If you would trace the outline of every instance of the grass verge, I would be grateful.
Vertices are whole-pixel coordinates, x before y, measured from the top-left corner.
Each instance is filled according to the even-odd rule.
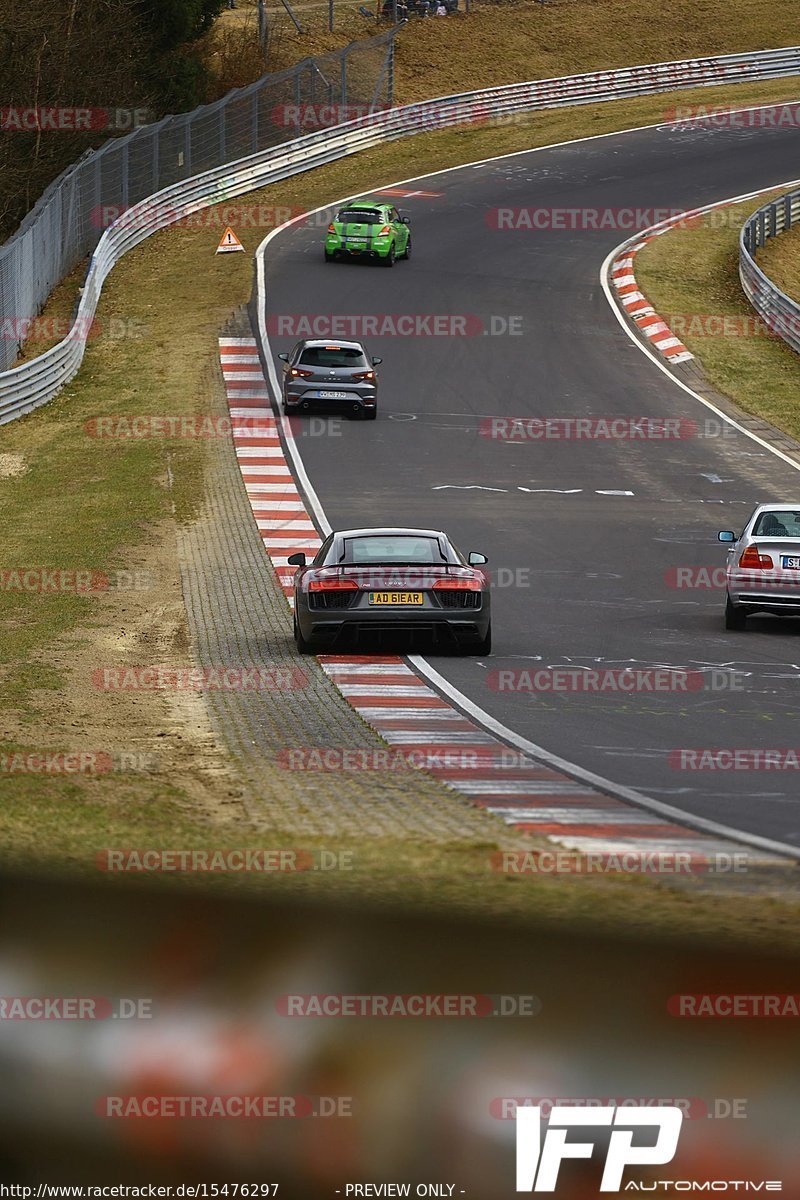
[[[17,467],[0,481],[0,509],[8,567],[85,569],[130,582],[141,572],[147,587],[111,587],[94,596],[0,592],[0,753],[49,750],[158,753],[158,767],[96,775],[3,775],[0,833],[6,859],[93,871],[95,851],[104,846],[275,846],[269,830],[253,830],[245,813],[246,788],[235,764],[214,738],[202,703],[154,693],[109,699],[92,686],[92,669],[111,662],[182,664],[190,653],[179,580],[176,541],[179,526],[192,521],[207,487],[213,487],[202,444],[190,441],[104,441],[91,437],[89,422],[98,415],[205,415],[217,388],[216,339],[221,326],[250,293],[251,255],[214,256],[224,218],[218,212],[219,225],[164,230],[126,257],[107,282],[98,314],[99,335],[90,343],[82,372],[52,404],[3,430],[4,453]],[[691,885],[683,891],[655,888],[644,878],[507,878],[488,869],[489,846],[415,846],[378,842],[355,847],[357,870],[337,873],[336,885],[381,897],[532,915],[553,920],[589,920],[652,929],[664,925],[788,944],[797,940],[796,905],[761,894],[718,896]],[[629,102],[538,114],[527,125],[430,133],[277,184],[248,197],[256,213],[261,207],[312,206],[401,178],[488,156],[660,120],[665,97],[651,97]],[[320,888],[332,885],[322,874],[300,878],[240,877],[241,885]],[[737,104],[791,96],[788,83],[736,89]],[[702,91],[702,102],[731,102],[731,88]],[[53,315],[72,305],[68,285],[53,298]],[[266,230],[238,230],[251,253]],[[669,97],[669,101],[691,103],[699,94]]]
[[[655,239],[636,255],[636,278],[656,310],[697,357],[709,382],[747,413],[760,417],[800,441],[800,359],[785,343],[765,329],[743,293],[738,274],[738,237],[745,219],[768,199],[768,195],[705,216],[695,227],[675,229]],[[800,282],[800,237],[789,234],[793,241],[787,252],[782,247],[783,238],[778,238],[758,254],[759,265],[773,277],[797,289]]]
[[[548,4],[512,3],[495,4],[476,1],[470,14],[461,13],[445,20],[413,18],[398,37],[395,81],[396,101],[401,103],[481,87],[607,68],[791,45],[797,43],[797,19],[791,5],[778,7],[763,0],[726,0],[723,20],[714,0],[670,0],[659,8],[656,21],[648,0],[549,0]],[[279,71],[306,57],[339,48],[354,39],[368,37],[387,26],[360,15],[358,3],[336,4],[334,32],[327,31],[327,5],[301,3],[297,13],[305,32],[298,34],[286,13],[274,6],[266,70]],[[246,22],[245,46],[255,37],[254,4],[239,0],[240,9],[224,12],[208,39],[209,61],[222,89],[255,80],[264,68],[257,58],[242,52],[232,57],[225,49]],[[476,54],[476,47],[492,50]]]

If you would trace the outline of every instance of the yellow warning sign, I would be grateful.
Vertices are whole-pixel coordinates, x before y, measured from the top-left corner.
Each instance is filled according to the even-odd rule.
[[[215,254],[244,251],[244,247],[232,229],[229,227],[225,230]]]

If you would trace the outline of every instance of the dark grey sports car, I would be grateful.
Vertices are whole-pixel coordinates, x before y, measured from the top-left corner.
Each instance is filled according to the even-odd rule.
[[[312,653],[339,648],[343,642],[383,633],[416,635],[430,642],[436,640],[465,653],[487,655],[491,650],[490,592],[488,576],[479,568],[489,560],[483,554],[472,552],[465,558],[441,531],[400,528],[344,530],[330,534],[310,564],[303,553],[292,554],[288,563],[298,566],[294,582],[295,609],[294,636],[300,653]]]

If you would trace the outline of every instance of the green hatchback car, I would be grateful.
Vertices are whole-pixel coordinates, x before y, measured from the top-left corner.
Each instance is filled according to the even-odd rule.
[[[411,235],[407,218],[400,215],[394,206],[367,198],[359,198],[351,201],[338,211],[328,227],[324,251],[326,262],[348,257],[378,260],[383,266],[392,267],[397,258],[409,258],[411,253]]]

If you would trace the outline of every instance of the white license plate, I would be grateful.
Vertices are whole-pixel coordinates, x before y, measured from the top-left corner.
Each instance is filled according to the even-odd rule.
[[[348,245],[362,246],[367,244],[367,238],[350,238],[346,240]]]
[[[319,391],[319,398],[330,399],[347,399],[347,393],[339,391]]]
[[[800,557],[796,556],[782,556],[782,565],[784,569],[789,569],[800,570]]]

